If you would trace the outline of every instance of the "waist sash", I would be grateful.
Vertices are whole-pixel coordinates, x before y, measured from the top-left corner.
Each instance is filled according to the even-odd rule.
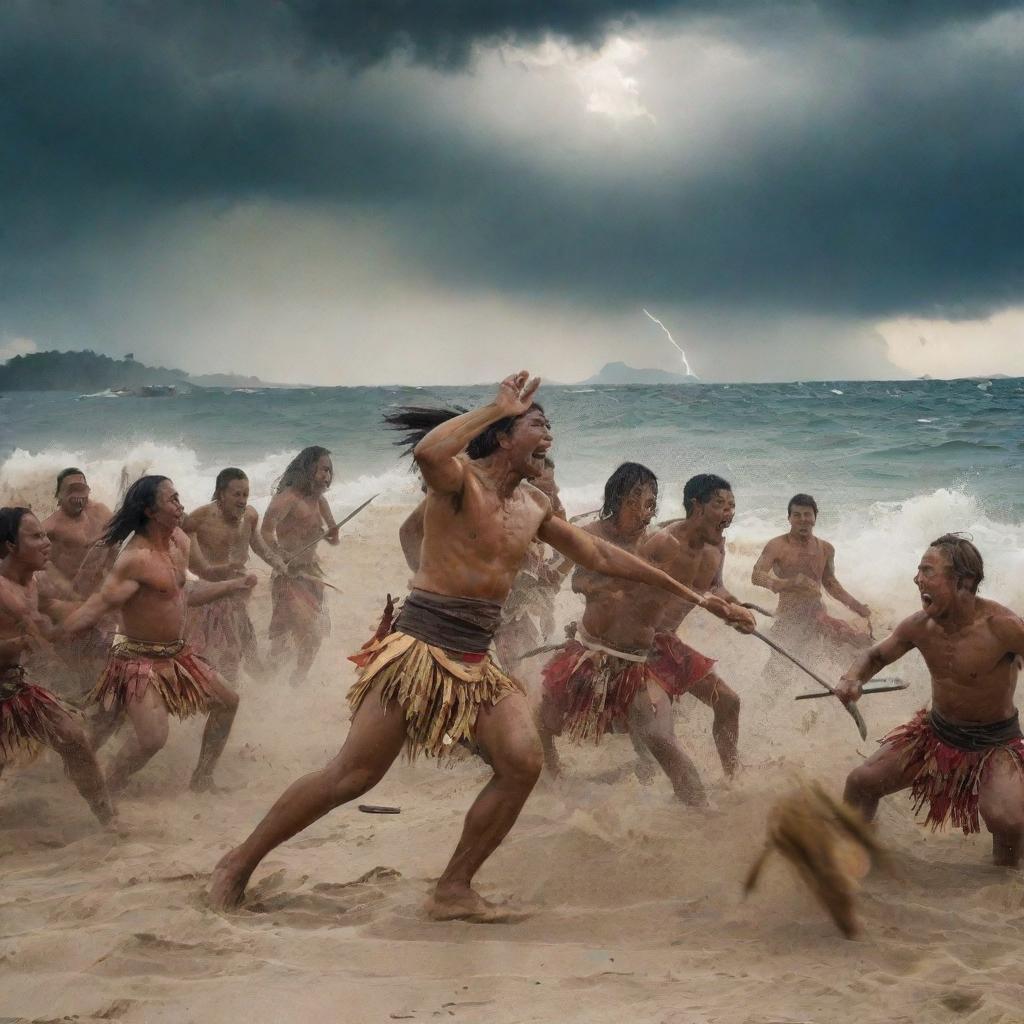
[[[470,598],[436,594],[428,591],[413,589],[404,602],[394,624],[394,629],[432,645],[445,649],[464,653],[483,654],[487,652],[500,621],[502,607],[499,603]]]
[[[934,733],[941,742],[963,751],[977,752],[1004,745],[1016,739],[1024,738],[1021,731],[1018,712],[1006,720],[984,724],[951,722],[933,708],[929,712],[929,723]]]

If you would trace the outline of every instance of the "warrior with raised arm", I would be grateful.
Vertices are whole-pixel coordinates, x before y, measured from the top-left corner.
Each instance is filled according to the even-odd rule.
[[[271,656],[278,665],[290,639],[296,654],[296,666],[291,679],[292,685],[299,686],[305,681],[323,641],[330,633],[330,620],[325,601],[325,586],[320,580],[322,573],[316,551],[318,541],[324,540],[333,545],[339,544],[338,528],[325,495],[333,480],[333,464],[328,449],[318,446],[309,446],[301,451],[288,465],[277,484],[276,491],[265,513],[260,533],[269,550],[281,559],[286,571],[277,571],[272,578],[272,615],[268,633],[272,641]]]
[[[51,553],[51,543],[39,520],[25,507],[0,508],[0,770],[21,760],[31,760],[44,745],[58,752],[67,773],[100,822],[107,825],[114,816],[110,798],[81,721],[61,699],[44,688],[30,682],[21,664],[23,653],[46,646],[54,631],[49,620],[40,610],[35,574],[43,570]]]
[[[678,659],[670,658],[654,648],[655,630],[665,606],[665,592],[598,574],[581,567],[573,574],[572,589],[586,598],[585,612],[575,634],[545,666],[540,731],[547,765],[556,775],[561,770],[552,737],[566,733],[574,742],[599,741],[612,726],[627,727],[636,745],[646,748],[666,773],[680,801],[699,806],[707,802],[696,767],[681,748],[674,734],[671,700],[681,692],[692,691],[713,669],[714,661],[688,649],[685,680]],[[644,465],[628,462],[620,465],[606,482],[600,519],[584,530],[631,553],[641,551],[657,505],[658,480]],[[729,618],[739,629],[754,625],[749,612],[732,604]]]
[[[848,775],[844,799],[872,819],[882,797],[910,787],[915,811],[927,807],[926,823],[938,830],[947,820],[967,834],[980,832],[979,815],[993,837],[993,863],[1017,868],[1024,852],[1024,740],[1013,698],[1024,649],[1024,621],[1010,609],[976,594],[985,574],[982,556],[972,542],[956,534],[946,534],[933,541],[920,560],[915,578],[923,609],[902,621],[891,635],[861,655],[844,676],[836,692],[845,701],[857,701],[867,680],[914,649],[919,650],[932,677],[931,706],[883,738],[881,748]]]
[[[105,710],[126,714],[133,728],[132,734],[115,756],[107,781],[116,792],[166,744],[170,714],[182,719],[198,713],[208,715],[198,762],[190,786],[197,791],[214,789],[212,773],[223,750],[237,710],[238,697],[206,660],[192,652],[183,638],[186,604],[199,604],[254,587],[255,576],[240,576],[229,566],[215,567],[200,565],[206,575],[231,577],[217,582],[185,587],[190,541],[181,528],[184,511],[172,481],[162,476],[143,476],[128,489],[103,538],[107,545],[123,545],[112,569],[97,592],[64,620],[59,632],[66,636],[89,628],[104,616],[118,612],[122,631],[114,637],[106,666],[90,697]]]
[[[182,528],[191,541],[190,568],[201,576],[202,562],[229,565],[239,573],[245,572],[250,549],[280,575],[287,574],[287,567],[282,559],[269,548],[259,531],[259,514],[249,503],[249,480],[241,469],[229,467],[221,470],[216,479],[212,501],[186,516]],[[248,612],[250,591],[241,590],[203,604],[189,611],[186,631],[190,643],[197,653],[207,658],[230,683],[235,684],[243,661],[250,663],[257,659],[256,634]]]
[[[528,482],[540,474],[551,439],[546,414],[532,399],[540,383],[524,371],[503,381],[493,402],[439,424],[416,444],[413,455],[428,487],[420,564],[410,592],[389,632],[366,645],[354,658],[361,670],[348,698],[354,712],[349,733],[337,757],[321,770],[298,780],[283,794],[251,835],[218,863],[211,884],[211,901],[222,908],[240,903],[250,875],[267,853],[336,807],[359,797],[381,780],[404,746],[412,756],[451,757],[466,743],[478,746],[494,773],[470,809],[457,848],[434,889],[428,912],[436,919],[502,920],[509,912],[487,902],[471,888],[472,878],[513,826],[541,771],[541,749],[530,710],[520,686],[496,667],[488,653],[504,601],[530,544],[536,537],[588,569],[665,588],[676,595],[701,599],[640,559],[553,516],[549,499]],[[729,613],[724,603],[711,598],[708,608],[723,618]]]

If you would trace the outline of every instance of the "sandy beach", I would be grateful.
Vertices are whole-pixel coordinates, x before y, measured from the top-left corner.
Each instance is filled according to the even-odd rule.
[[[741,879],[762,844],[767,807],[801,772],[839,793],[845,775],[885,732],[927,701],[927,690],[917,657],[901,666],[911,690],[862,702],[871,738],[862,744],[847,717],[832,702],[769,701],[760,682],[766,649],[704,617],[684,627],[684,637],[720,660],[720,669],[743,698],[740,778],[726,787],[713,751],[708,711],[688,698],[677,708],[677,731],[692,752],[710,788],[715,809],[705,814],[679,807],[663,777],[642,786],[631,770],[633,751],[623,736],[587,750],[561,745],[569,776],[558,783],[542,780],[512,834],[477,879],[484,895],[527,903],[535,912],[526,922],[497,926],[430,923],[422,912],[423,899],[455,844],[464,812],[487,773],[478,760],[448,768],[400,762],[367,800],[401,807],[401,815],[373,816],[343,807],[267,858],[254,877],[244,909],[227,915],[207,909],[202,892],[219,855],[242,838],[287,784],[337,751],[348,726],[345,692],[353,674],[344,657],[367,637],[386,593],[402,594],[408,578],[395,538],[404,509],[382,508],[353,522],[341,547],[323,550],[327,576],[344,591],[330,596],[334,629],[305,689],[291,690],[284,665],[265,680],[242,678],[242,706],[218,776],[226,795],[194,795],[186,789],[202,726],[194,720],[174,728],[167,749],[130,783],[120,802],[125,839],[101,833],[51,756],[0,779],[0,1021],[227,1022],[315,1021],[614,1022],[665,1024],[793,1024],[1021,1021],[1024,968],[1019,954],[1024,898],[1019,874],[990,866],[988,836],[934,835],[916,825],[905,797],[885,800],[878,820],[883,840],[893,853],[893,872],[868,876],[860,901],[865,936],[847,942],[777,858],[770,863],[757,893],[741,900]],[[732,544],[726,582],[746,593],[752,549]],[[269,617],[269,586],[263,581],[253,598],[253,617],[262,636]],[[559,598],[559,620],[573,616],[576,600],[566,590]]]

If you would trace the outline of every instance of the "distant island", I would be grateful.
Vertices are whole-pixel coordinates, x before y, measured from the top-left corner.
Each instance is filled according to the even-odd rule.
[[[233,374],[192,375],[180,369],[149,366],[135,360],[133,354],[117,359],[88,350],[67,352],[47,351],[15,356],[0,366],[0,391],[40,391],[59,390],[86,393],[114,389],[171,388],[185,390],[208,388],[284,388],[292,386],[265,382],[258,377]]]
[[[596,375],[578,383],[585,385],[617,386],[628,385],[676,384],[695,384],[700,382],[697,377],[678,374],[658,369],[632,367],[622,362],[607,363]]]

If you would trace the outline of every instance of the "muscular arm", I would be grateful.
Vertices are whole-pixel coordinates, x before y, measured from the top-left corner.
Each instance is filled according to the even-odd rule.
[[[296,497],[286,491],[273,496],[260,526],[260,536],[271,551],[280,551],[276,532],[278,524],[287,516]]]
[[[842,677],[835,692],[845,704],[859,699],[863,685],[880,671],[901,658],[916,646],[912,638],[912,632],[917,616],[912,616],[899,624],[893,633],[861,654]]]
[[[777,581],[773,574],[777,559],[775,552],[774,542],[770,541],[765,547],[752,568],[751,581],[753,585],[777,593],[781,588],[777,584],[782,581]]]
[[[219,581],[231,579],[238,575],[238,571],[232,566],[228,564],[213,564],[208,561],[195,534],[196,526],[191,517],[184,522],[182,529],[186,534],[189,543],[188,556],[188,568],[197,576],[204,580],[213,581]]]
[[[1006,643],[1008,653],[1024,657],[1024,620],[1006,609],[1003,613],[994,615],[991,621],[991,627],[998,639]]]
[[[122,607],[139,591],[141,585],[136,575],[139,567],[138,555],[131,553],[119,556],[112,569],[96,592],[74,611],[66,617],[60,628],[61,632],[69,634],[83,631],[95,625],[106,615]]]
[[[250,507],[246,511],[246,516],[250,521],[250,533],[249,544],[250,548],[256,555],[273,569],[280,573],[286,572],[287,568],[284,563],[273,551],[262,536],[259,527],[259,516],[255,509]]]
[[[629,580],[655,587],[692,603],[700,605],[724,620],[754,627],[753,616],[741,609],[735,608],[720,599],[699,594],[648,562],[550,515],[540,526],[538,537],[581,566],[593,572]]]
[[[519,415],[528,409],[539,384],[539,377],[527,383],[528,373],[522,372],[502,382],[495,400],[489,404],[450,419],[431,430],[415,447],[413,454],[424,480],[432,491],[441,494],[457,494],[461,492],[465,477],[465,466],[457,457],[463,452],[474,438],[492,424],[508,416]]]
[[[867,606],[858,601],[844,589],[835,576],[834,561],[834,549],[830,544],[827,549],[827,558],[822,580],[822,587],[832,597],[861,617],[866,617],[870,612]]]
[[[415,572],[419,571],[421,550],[424,530],[424,518],[426,503],[424,499],[403,522],[400,527],[399,532],[400,544],[406,561],[411,571]]]

